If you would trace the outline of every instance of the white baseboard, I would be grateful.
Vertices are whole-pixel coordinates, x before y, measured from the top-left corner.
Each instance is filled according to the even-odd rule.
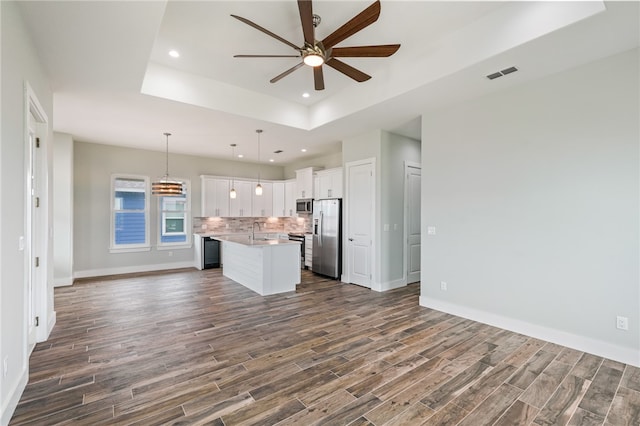
[[[28,370],[25,368],[22,372],[20,377],[13,388],[8,392],[7,397],[2,403],[0,414],[0,425],[8,425],[26,386],[28,381]]]
[[[621,346],[595,339],[558,330],[551,328],[471,308],[427,297],[421,296],[420,301],[421,306],[437,310],[525,335],[585,352],[638,367],[640,367],[640,350]]]
[[[184,262],[179,262],[147,265],[139,265],[127,267],[106,268],[100,269],[74,271],[74,278],[84,278],[133,273],[157,271],[185,268],[194,268],[194,261],[182,261]]]
[[[406,281],[402,278],[399,279],[380,283],[375,285],[375,287],[372,286],[372,290],[379,292],[382,292],[402,287],[406,286]]]
[[[47,339],[48,339],[56,323],[57,317],[57,315],[56,311],[53,311],[49,318],[49,320],[47,326]]]
[[[72,286],[73,282],[73,277],[69,276],[69,277],[54,278],[54,287]]]

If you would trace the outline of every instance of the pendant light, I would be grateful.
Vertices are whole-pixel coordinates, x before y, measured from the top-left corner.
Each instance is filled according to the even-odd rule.
[[[261,169],[260,162],[260,136],[263,131],[264,130],[258,129],[256,130],[258,142],[258,161],[259,165],[258,176],[258,183],[255,189],[255,193],[257,196],[261,196],[263,192],[263,189],[260,182],[260,173]]]
[[[158,180],[154,181],[152,184],[152,194],[159,196],[182,196],[184,192],[183,189],[183,183],[173,180],[169,178],[169,171],[168,148],[168,140],[171,133],[164,133],[166,140],[166,172],[164,176]]]
[[[232,177],[231,183],[231,187],[229,195],[231,199],[235,199],[237,196],[236,189],[235,191],[234,185],[234,181]],[[235,159],[235,147],[238,145],[234,144],[230,144],[230,145],[232,148],[232,160]]]

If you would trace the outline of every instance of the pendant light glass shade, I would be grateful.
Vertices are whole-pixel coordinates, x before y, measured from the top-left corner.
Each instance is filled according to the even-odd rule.
[[[234,187],[234,181],[232,178],[231,183],[231,188],[229,194],[230,198],[232,199],[236,199],[237,195],[236,191]],[[235,157],[235,150],[236,144],[230,144],[230,145],[232,148],[232,161]]]
[[[255,193],[257,196],[261,196],[263,192],[262,185],[261,187],[260,180],[260,165],[259,163],[258,182],[258,183],[255,189]],[[264,131],[260,129],[256,130],[258,142],[258,161],[260,164],[260,134]]]
[[[166,171],[165,175],[161,178],[153,182],[151,186],[152,192],[153,195],[162,196],[182,196],[184,193],[183,183],[169,178],[168,153],[168,139],[171,134],[169,133],[164,133],[166,140]]]

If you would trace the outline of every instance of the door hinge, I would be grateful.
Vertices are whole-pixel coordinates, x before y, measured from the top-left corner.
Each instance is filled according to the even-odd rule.
[[[40,146],[40,139],[41,138],[37,137],[36,136],[35,143],[36,148],[39,148]]]
[[[35,319],[35,326],[38,327],[39,325],[39,316],[36,316]]]
[[[39,257],[35,257],[35,267],[39,267]]]
[[[35,197],[35,206],[36,208],[40,207],[40,204],[39,197]]]

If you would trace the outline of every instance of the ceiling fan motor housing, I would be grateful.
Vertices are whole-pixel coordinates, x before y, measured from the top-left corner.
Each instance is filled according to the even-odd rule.
[[[372,77],[336,58],[339,57],[387,57],[393,55],[399,48],[401,44],[342,47],[333,47],[377,21],[381,9],[380,0],[377,0],[365,9],[322,40],[315,40],[315,29],[321,21],[321,17],[312,13],[312,0],[297,0],[298,8],[303,31],[304,43],[302,48],[245,18],[233,15],[233,17],[249,25],[291,47],[297,51],[299,55],[235,55],[235,57],[253,58],[260,57],[302,57],[302,62],[292,67],[270,80],[271,84],[278,81],[306,64],[313,67],[314,86],[316,90],[324,90],[323,64],[325,64],[358,82],[363,82],[368,80]]]

